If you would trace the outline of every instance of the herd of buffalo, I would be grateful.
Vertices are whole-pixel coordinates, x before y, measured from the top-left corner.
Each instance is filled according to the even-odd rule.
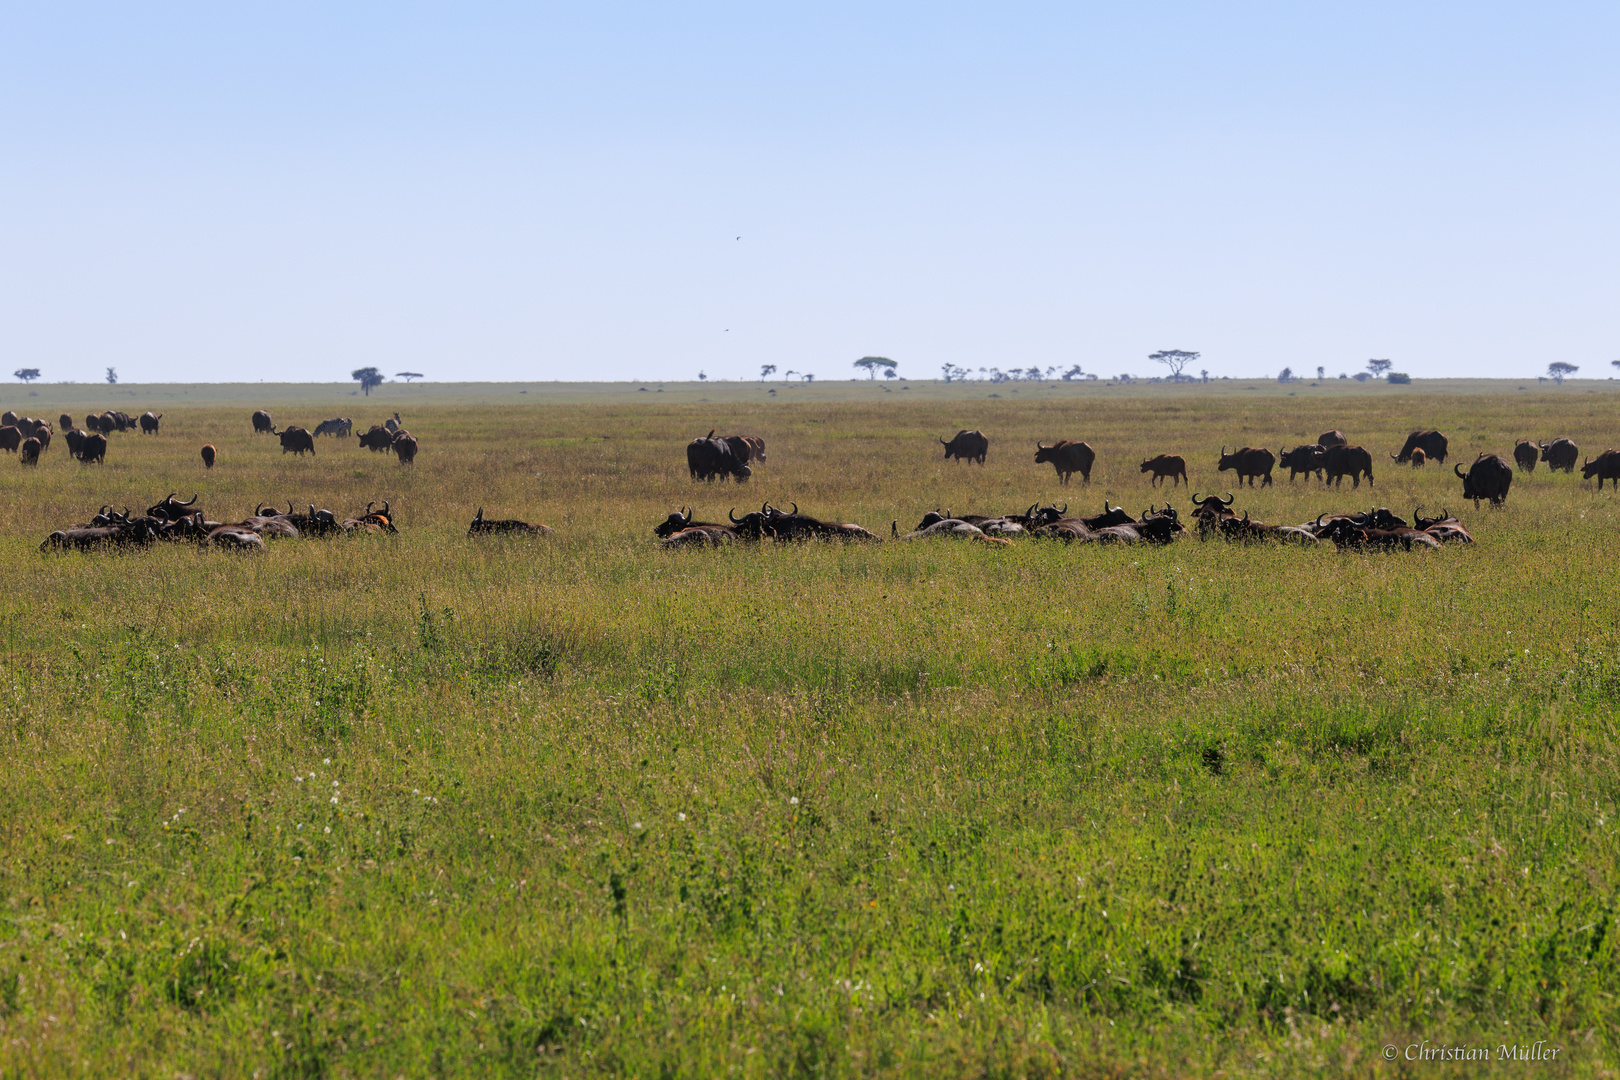
[[[137,430],[143,434],[158,434],[163,414],[149,411],[137,417],[115,410],[86,415],[83,429],[77,428],[73,417],[65,412],[58,417],[69,456],[82,462],[104,464],[110,434]],[[25,417],[9,410],[0,416],[0,449],[19,453],[22,465],[36,465],[42,452],[50,447],[55,429],[48,420]],[[311,430],[295,425],[278,431],[268,410],[256,410],[251,417],[254,432],[278,437],[283,452],[315,454],[315,436],[347,437],[351,432],[353,420],[343,417],[323,420]],[[402,425],[397,414],[358,437],[358,444],[374,452],[392,452],[402,465],[413,463],[418,450],[418,441]],[[215,446],[206,443],[199,452],[205,468],[212,469],[218,456]]]
[[[142,513],[134,516],[127,506],[121,512],[104,505],[89,521],[52,531],[40,545],[40,551],[65,550],[124,549],[148,546],[158,542],[187,542],[238,551],[263,551],[266,539],[334,536],[397,532],[387,500],[379,511],[369,502],[363,512],[340,518],[329,510],[308,504],[307,511],[296,511],[290,503],[285,513],[272,506],[259,505],[252,514],[232,523],[213,520],[197,505],[198,495],[182,502],[174,492]]]
[[[1410,521],[1378,506],[1362,513],[1324,514],[1299,525],[1270,525],[1231,510],[1235,497],[1229,492],[1226,497],[1193,495],[1191,516],[1198,538],[1232,541],[1289,541],[1311,545],[1330,539],[1340,550],[1434,549],[1447,542],[1473,543],[1473,538],[1449,511],[1430,518],[1415,510]],[[1166,544],[1191,533],[1173,506],[1153,506],[1137,517],[1106,502],[1100,515],[1071,515],[1065,506],[1033,504],[1023,512],[997,515],[955,514],[949,510],[928,511],[914,529],[902,536],[898,521],[891,522],[891,537],[902,540],[955,538],[1004,547],[1020,536],[1057,539],[1065,542],[1116,544],[1149,543]],[[735,542],[822,540],[880,541],[880,536],[857,524],[829,522],[801,513],[796,502],[786,511],[767,503],[739,518],[732,509],[726,523],[695,521],[693,509],[682,507],[652,529],[666,547],[716,547]]]

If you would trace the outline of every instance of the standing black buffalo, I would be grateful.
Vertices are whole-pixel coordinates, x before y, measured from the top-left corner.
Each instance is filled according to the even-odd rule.
[[[1448,451],[1448,439],[1437,430],[1415,430],[1409,434],[1399,454],[1391,456],[1398,464],[1405,464],[1410,460],[1414,449],[1422,447],[1427,458],[1441,464],[1446,460]]]
[[[1187,476],[1185,460],[1181,455],[1161,454],[1141,462],[1140,472],[1144,473],[1153,472],[1153,478],[1149,485],[1156,486],[1167,476],[1172,477],[1173,487],[1185,482],[1191,486]]]
[[[1362,447],[1340,445],[1325,449],[1323,457],[1323,466],[1328,484],[1342,485],[1342,479],[1346,474],[1353,478],[1353,487],[1359,487],[1361,474],[1365,473],[1370,487],[1373,483],[1372,460],[1370,453]]]
[[[93,462],[104,464],[107,442],[105,435],[98,433],[86,435],[81,442],[78,456],[81,461],[87,464]]]
[[[959,460],[984,464],[988,448],[988,440],[978,429],[963,429],[949,441],[942,438],[938,441],[944,446],[944,456],[946,460],[955,457]]]
[[[1320,446],[1327,447],[1337,445],[1348,445],[1348,440],[1344,433],[1337,429],[1322,433],[1317,441]]]
[[[724,438],[715,438],[712,429],[709,435],[692,440],[687,446],[687,458],[691,479],[708,481],[718,476],[722,480],[734,476],[739,483],[746,481],[752,472],[751,467],[739,458],[731,444]]]
[[[1063,485],[1068,485],[1071,474],[1079,472],[1086,483],[1090,482],[1090,472],[1096,456],[1093,450],[1086,442],[1063,439],[1050,446],[1037,442],[1036,464],[1051,462]]]
[[[374,425],[366,432],[357,437],[359,445],[373,452],[381,452],[391,450],[394,434],[380,425]]]
[[[297,426],[293,426],[281,431],[272,430],[272,434],[278,436],[283,453],[291,452],[299,456],[306,452],[315,455],[315,447],[313,437],[308,430]]]
[[[1514,458],[1518,468],[1527,473],[1533,473],[1540,458],[1541,449],[1538,443],[1528,440],[1522,440],[1516,443],[1514,450]]]
[[[1324,444],[1298,445],[1280,452],[1278,458],[1279,466],[1290,469],[1290,483],[1294,481],[1298,474],[1305,473],[1308,477],[1314,473],[1320,480],[1322,474],[1324,450]]]
[[[1562,470],[1568,473],[1572,473],[1579,457],[1578,445],[1566,438],[1557,438],[1548,443],[1540,444],[1541,453],[1540,460],[1547,463],[1550,471]]]
[[[155,434],[159,432],[159,422],[164,414],[155,414],[148,410],[139,417],[139,426],[142,434],[150,433]]]
[[[1598,478],[1598,488],[1601,492],[1604,480],[1612,480],[1616,489],[1620,491],[1620,452],[1613,449],[1607,449],[1596,458],[1583,462],[1583,479]]]
[[[1217,471],[1233,470],[1237,472],[1240,485],[1246,477],[1252,488],[1256,477],[1263,477],[1262,486],[1269,486],[1272,482],[1271,472],[1275,464],[1275,457],[1269,449],[1244,447],[1229,454],[1225,451],[1223,445]]]
[[[1513,468],[1505,459],[1497,455],[1481,454],[1476,459],[1465,476],[1459,464],[1454,467],[1455,474],[1463,480],[1463,497],[1474,500],[1476,507],[1481,499],[1488,499],[1492,507],[1501,507],[1505,502],[1513,477]]]
[[[409,465],[413,463],[419,447],[418,440],[406,430],[402,428],[396,432],[390,447],[401,465]]]
[[[266,433],[274,433],[273,421],[270,412],[263,410],[257,410],[252,415],[252,422],[255,434]]]

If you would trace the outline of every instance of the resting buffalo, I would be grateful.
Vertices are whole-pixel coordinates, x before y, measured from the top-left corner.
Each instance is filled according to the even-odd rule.
[[[1533,473],[1540,458],[1541,449],[1538,443],[1528,440],[1522,440],[1516,443],[1514,450],[1514,458],[1517,465],[1522,471]]]
[[[876,540],[881,539],[858,524],[824,522],[799,513],[795,502],[791,511],[782,511],[765,503],[759,512],[750,513],[739,519],[732,510],[728,515],[739,539],[758,540],[768,536],[778,541],[789,541],[813,539]]]
[[[206,469],[211,469],[214,465],[216,457],[216,451],[212,444],[205,444],[201,449],[201,456]]]
[[[281,431],[272,430],[272,434],[278,436],[283,453],[291,452],[300,457],[305,452],[315,455],[315,449],[313,437],[308,430],[297,426],[293,426]]]
[[[82,463],[96,462],[104,464],[107,442],[105,435],[98,433],[86,435],[81,441],[78,456]]]
[[[312,434],[316,436],[327,435],[337,437],[347,437],[351,432],[353,419],[345,417],[338,417],[324,420],[318,423]]]
[[[52,532],[39,546],[39,550],[62,549],[90,550],[103,547],[147,546],[157,538],[157,532],[145,521],[138,520],[134,522],[71,528]]]
[[[1413,450],[1420,447],[1424,450],[1427,458],[1443,465],[1447,457],[1448,439],[1437,430],[1416,430],[1409,434],[1399,454],[1391,457],[1399,464],[1407,463],[1410,459]]]
[[[723,480],[734,476],[739,483],[746,481],[752,472],[751,467],[739,458],[730,443],[721,438],[714,438],[712,430],[710,435],[692,440],[687,446],[687,458],[691,479],[708,481],[718,477]]]
[[[401,465],[408,465],[413,463],[418,450],[418,440],[404,429],[399,429],[396,433],[390,447]]]
[[[23,441],[20,450],[20,464],[25,465],[37,465],[41,447],[39,439],[31,437]]]
[[[1583,462],[1583,479],[1598,478],[1598,488],[1601,492],[1604,480],[1612,480],[1616,489],[1620,491],[1620,452],[1609,448],[1596,458]]]
[[[704,528],[722,528],[732,531],[730,527],[714,523],[693,521],[694,510],[684,507],[679,511],[672,513],[662,522],[652,529],[657,537],[666,538],[676,533],[687,529]]]
[[[20,447],[23,437],[19,429],[13,423],[0,427],[0,448],[8,452],[15,452]]]
[[[1541,452],[1540,460],[1547,463],[1550,471],[1562,470],[1571,475],[1579,457],[1578,445],[1566,438],[1559,438],[1547,443],[1540,444]]]
[[[1236,471],[1240,485],[1246,478],[1252,488],[1256,477],[1264,478],[1261,486],[1269,486],[1272,481],[1271,472],[1275,463],[1275,457],[1269,449],[1244,447],[1229,454],[1225,451],[1223,446],[1219,460],[1218,471]]]
[[[245,552],[252,551],[263,552],[265,548],[264,540],[258,532],[248,527],[237,525],[222,525],[211,530],[207,535],[207,541],[214,546],[228,550]]]
[[[273,421],[269,411],[259,410],[252,413],[252,422],[255,434],[268,433],[274,433]]]
[[[1324,447],[1321,443],[1297,446],[1280,452],[1278,459],[1279,466],[1290,469],[1290,483],[1294,481],[1298,474],[1304,473],[1308,476],[1315,474],[1321,478]]]
[[[1322,433],[1317,441],[1319,445],[1326,447],[1336,445],[1347,445],[1348,441],[1343,432],[1337,429]]]
[[[1371,487],[1373,482],[1372,461],[1370,453],[1363,448],[1340,445],[1325,450],[1323,458],[1323,466],[1326,476],[1326,484],[1342,485],[1342,479],[1347,475],[1353,479],[1353,487],[1359,487],[1361,476],[1364,472]]]
[[[155,434],[159,432],[159,422],[164,414],[155,414],[148,410],[139,417],[139,426],[142,434],[150,433]]]
[[[1090,473],[1095,457],[1093,449],[1086,442],[1063,439],[1050,446],[1037,442],[1036,464],[1051,462],[1063,485],[1067,485],[1072,474],[1079,472],[1086,483],[1090,483]]]
[[[1497,455],[1481,454],[1476,459],[1465,476],[1459,464],[1453,467],[1456,475],[1463,480],[1463,497],[1474,500],[1476,507],[1481,499],[1488,499],[1492,507],[1499,507],[1505,503],[1513,477],[1513,470],[1506,460]]]
[[[1173,478],[1173,487],[1188,481],[1185,460],[1179,455],[1170,455],[1162,454],[1143,461],[1139,471],[1143,473],[1153,472],[1152,485],[1157,486],[1166,475]]]
[[[192,509],[199,497],[195,492],[191,501],[181,501],[176,498],[177,493],[171,492],[163,501],[148,508],[146,512],[149,517],[170,520],[177,520],[197,512]]]
[[[536,536],[552,534],[553,530],[547,526],[514,519],[484,519],[483,508],[480,507],[468,530],[468,536],[498,534]]]
[[[988,440],[978,429],[963,429],[949,441],[942,438],[939,441],[944,448],[944,459],[957,458],[958,460],[971,462],[976,461],[982,466],[985,462],[988,448]]]

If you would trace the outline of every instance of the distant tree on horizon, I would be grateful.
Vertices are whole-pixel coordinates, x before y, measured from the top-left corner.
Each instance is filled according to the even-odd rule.
[[[1176,349],[1158,351],[1149,355],[1149,359],[1165,365],[1170,371],[1172,381],[1181,381],[1183,369],[1201,357],[1201,352]]]
[[[34,368],[22,368],[13,372],[14,377],[22,381],[27,384],[40,377],[40,369]]]
[[[760,381],[764,382],[766,378],[777,370],[777,366],[772,364],[761,365],[761,377]]]
[[[1368,370],[1373,377],[1379,377],[1384,375],[1392,366],[1392,361],[1388,359],[1370,359],[1367,364]]]
[[[395,378],[403,378],[409,383],[412,379],[424,377],[422,373],[410,372],[400,372],[395,374]]]
[[[889,367],[885,369],[885,378],[891,380],[898,378],[897,373],[894,367]]]
[[[1277,382],[1282,383],[1287,383],[1293,378],[1291,367],[1285,367],[1280,371]]]
[[[877,356],[866,356],[854,362],[852,366],[866,370],[871,378],[875,378],[875,371],[881,367],[892,371],[898,362],[888,358]]]
[[[1579,370],[1579,366],[1560,361],[1551,363],[1547,367],[1548,376],[1554,380],[1556,384],[1561,385],[1565,378],[1572,376]]]
[[[105,379],[109,385],[116,385],[118,381],[118,376],[114,367],[107,367]]]
[[[371,366],[351,371],[351,378],[360,382],[366,395],[369,396],[370,389],[383,383],[384,379],[378,368]]]

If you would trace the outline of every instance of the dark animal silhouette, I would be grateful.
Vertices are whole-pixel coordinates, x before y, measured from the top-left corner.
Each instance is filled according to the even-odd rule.
[[[942,438],[938,440],[944,448],[944,459],[956,458],[960,461],[977,462],[982,466],[985,462],[988,448],[988,440],[978,429],[962,429],[949,441]]]
[[[1063,485],[1067,485],[1073,473],[1080,473],[1085,483],[1090,483],[1090,472],[1096,456],[1093,450],[1086,442],[1063,439],[1049,446],[1037,441],[1036,464],[1051,462]]]

